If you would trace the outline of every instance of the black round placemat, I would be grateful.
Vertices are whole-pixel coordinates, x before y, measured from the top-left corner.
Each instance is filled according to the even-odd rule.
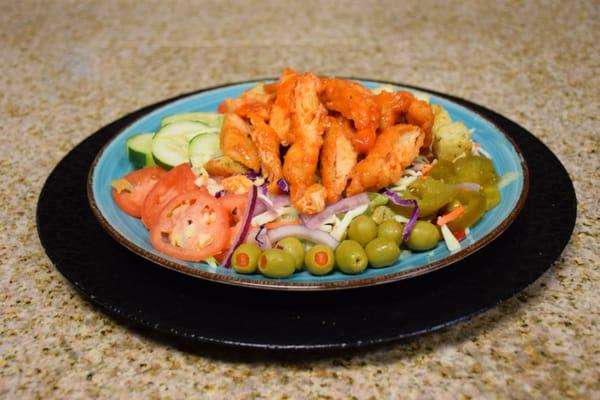
[[[449,99],[486,116],[511,136],[524,153],[530,170],[530,191],[524,209],[509,229],[482,250],[447,268],[411,279],[374,287],[330,292],[289,292],[257,290],[220,284],[189,277],[153,264],[122,247],[104,231],[92,213],[86,195],[86,179],[91,162],[104,143],[137,118],[174,99],[155,104],[128,115],[104,127],[77,146],[59,163],[47,180],[39,198],[37,213],[38,234],[47,254],[60,272],[86,297],[103,309],[142,326],[195,341],[258,348],[293,349],[341,348],[377,344],[433,331],[476,315],[507,299],[537,279],[559,255],[567,243],[574,227],[576,212],[576,199],[572,184],[565,169],[551,151],[530,133],[513,122],[485,108],[461,99],[420,88],[414,88]]]

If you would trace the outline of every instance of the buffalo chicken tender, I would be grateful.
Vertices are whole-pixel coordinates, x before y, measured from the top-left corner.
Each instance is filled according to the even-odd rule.
[[[425,136],[423,130],[417,126],[405,124],[397,124],[386,129],[378,136],[375,145],[365,158],[358,162],[352,172],[350,184],[347,189],[347,194],[351,196],[366,191],[377,191],[399,180],[405,168],[411,164],[421,149]]]
[[[251,138],[251,134],[252,128],[250,124],[236,114],[232,113],[225,114],[220,136],[220,147],[223,153],[231,159],[257,172],[260,170],[260,159],[258,150]]]
[[[314,214],[322,211],[325,206],[327,192],[324,186],[316,181],[316,173],[319,161],[320,151],[323,143],[324,123],[327,111],[319,100],[319,95],[322,91],[322,83],[316,75],[309,73],[305,73],[298,77],[292,98],[290,127],[293,133],[294,142],[286,153],[283,168],[283,175],[290,188],[290,198],[292,203],[298,211],[308,214]]]
[[[328,117],[328,123],[325,132],[323,145],[321,153],[321,174],[322,182],[327,191],[327,202],[333,203],[339,200],[346,187],[353,169],[357,162],[357,154],[353,146],[352,141],[355,131],[349,121],[342,117]]]

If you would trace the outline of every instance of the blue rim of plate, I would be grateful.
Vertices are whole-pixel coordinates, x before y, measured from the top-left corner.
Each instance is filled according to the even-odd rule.
[[[490,154],[499,175],[513,172],[514,179],[501,190],[501,201],[499,205],[485,214],[471,229],[469,237],[461,242],[463,249],[451,255],[442,240],[432,251],[412,254],[385,268],[369,268],[361,274],[347,275],[338,271],[324,276],[314,276],[305,271],[299,272],[288,278],[277,279],[265,277],[259,274],[249,275],[238,274],[232,269],[211,266],[202,262],[193,263],[180,260],[160,253],[151,246],[148,233],[141,221],[123,213],[112,199],[110,181],[121,177],[134,169],[125,155],[125,139],[137,133],[158,130],[162,118],[176,113],[198,111],[214,111],[224,98],[237,97],[240,93],[258,83],[272,81],[268,79],[255,80],[228,84],[202,90],[166,104],[139,118],[123,129],[104,145],[91,164],[87,181],[87,196],[94,215],[105,230],[123,246],[154,263],[187,275],[226,284],[262,289],[306,291],[347,289],[371,286],[410,278],[429,273],[448,266],[483,248],[508,228],[524,206],[529,188],[529,174],[527,165],[522,153],[510,136],[491,121],[475,111],[446,99],[443,94],[434,91],[383,81],[351,78],[371,88],[383,84],[390,84],[397,88],[428,95],[432,104],[439,104],[447,110],[454,121],[463,121],[468,128],[474,129],[473,138]]]

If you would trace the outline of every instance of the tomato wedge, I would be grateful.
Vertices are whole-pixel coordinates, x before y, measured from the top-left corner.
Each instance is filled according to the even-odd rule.
[[[229,216],[229,221],[231,226],[236,225],[240,220],[243,215],[247,205],[248,194],[241,194],[227,193],[220,198],[219,199],[219,203],[224,207],[227,212]]]
[[[229,240],[224,249],[228,249],[235,244],[236,237],[238,233],[242,227],[242,223],[238,221],[238,223],[234,225],[229,227]]]
[[[242,227],[241,219],[247,206],[247,200],[248,196],[245,194],[237,194],[230,192],[219,198],[219,202],[228,214],[229,229],[230,235],[230,240],[225,247],[228,249],[236,243],[233,243],[238,232]]]
[[[126,190],[118,191],[113,188],[112,193],[113,198],[119,207],[126,213],[136,218],[140,218],[142,213],[142,208],[145,198],[159,180],[167,171],[157,166],[153,166],[134,171],[126,175],[122,178],[130,183],[132,187],[132,191]]]
[[[172,169],[162,176],[146,197],[142,206],[141,215],[142,221],[149,230],[157,223],[160,212],[167,203],[179,195],[197,189],[197,187],[194,182],[196,178],[188,163],[184,163]]]
[[[205,191],[199,189],[178,195],[165,205],[159,215],[157,222],[150,230],[150,239],[153,246],[162,253],[187,261],[199,261],[218,254],[229,243],[230,231],[227,213],[217,200]]]

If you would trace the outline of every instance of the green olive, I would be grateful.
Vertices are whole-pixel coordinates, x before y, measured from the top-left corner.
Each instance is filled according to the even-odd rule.
[[[485,210],[487,211],[497,206],[501,200],[501,195],[496,183],[491,182],[483,185],[483,193],[486,199],[486,203]]]
[[[412,230],[406,243],[411,250],[422,251],[431,249],[435,247],[441,239],[441,235],[437,227],[428,221],[417,221],[417,222]]]
[[[402,241],[403,229],[403,225],[395,220],[387,220],[380,224],[378,228],[378,232],[377,236],[378,238],[389,239],[396,243],[399,247]]]
[[[366,253],[362,246],[358,242],[351,240],[343,240],[335,250],[335,258],[338,268],[343,272],[349,274],[356,274],[362,272],[366,269],[368,262],[368,258]]]
[[[375,238],[368,243],[365,249],[370,265],[376,268],[388,266],[395,262],[398,258],[400,254],[400,249],[393,240],[381,238]]]
[[[282,278],[287,277],[293,274],[295,270],[295,259],[287,252],[280,249],[268,249],[263,252],[259,259],[258,268],[263,275],[274,278]]]
[[[377,207],[386,205],[388,203],[389,199],[388,197],[382,194],[374,192],[369,192],[368,195],[370,201],[368,206],[367,213],[371,214]]]
[[[376,237],[377,233],[377,226],[373,219],[365,215],[361,215],[353,219],[349,226],[348,231],[348,239],[356,241],[363,246]]]
[[[458,180],[461,182],[472,182],[482,184],[482,185],[490,181],[494,182],[498,180],[498,178],[491,160],[487,158],[479,156],[469,156],[458,159],[454,164]]]
[[[333,269],[335,265],[335,257],[331,248],[321,244],[317,244],[309,249],[306,254],[304,262],[309,272],[315,275],[324,275],[330,273]]]
[[[244,274],[251,274],[256,272],[259,256],[260,258],[261,251],[255,244],[244,243],[237,247],[232,256],[231,261],[233,267],[236,272]]]
[[[374,221],[376,224],[380,224],[388,220],[394,219],[394,218],[396,214],[387,206],[377,206],[373,211],[371,215],[371,217]]]
[[[302,269],[304,263],[304,259],[305,253],[304,246],[301,241],[296,238],[292,237],[288,237],[281,240],[277,243],[277,247],[289,253],[294,258],[295,262],[295,268],[297,271]]]
[[[456,208],[463,206],[466,210],[457,218],[447,224],[451,231],[463,230],[472,225],[480,219],[485,212],[486,206],[486,198],[482,193],[473,191],[460,191],[457,195],[454,201],[453,201],[448,205],[447,210],[451,211]]]

